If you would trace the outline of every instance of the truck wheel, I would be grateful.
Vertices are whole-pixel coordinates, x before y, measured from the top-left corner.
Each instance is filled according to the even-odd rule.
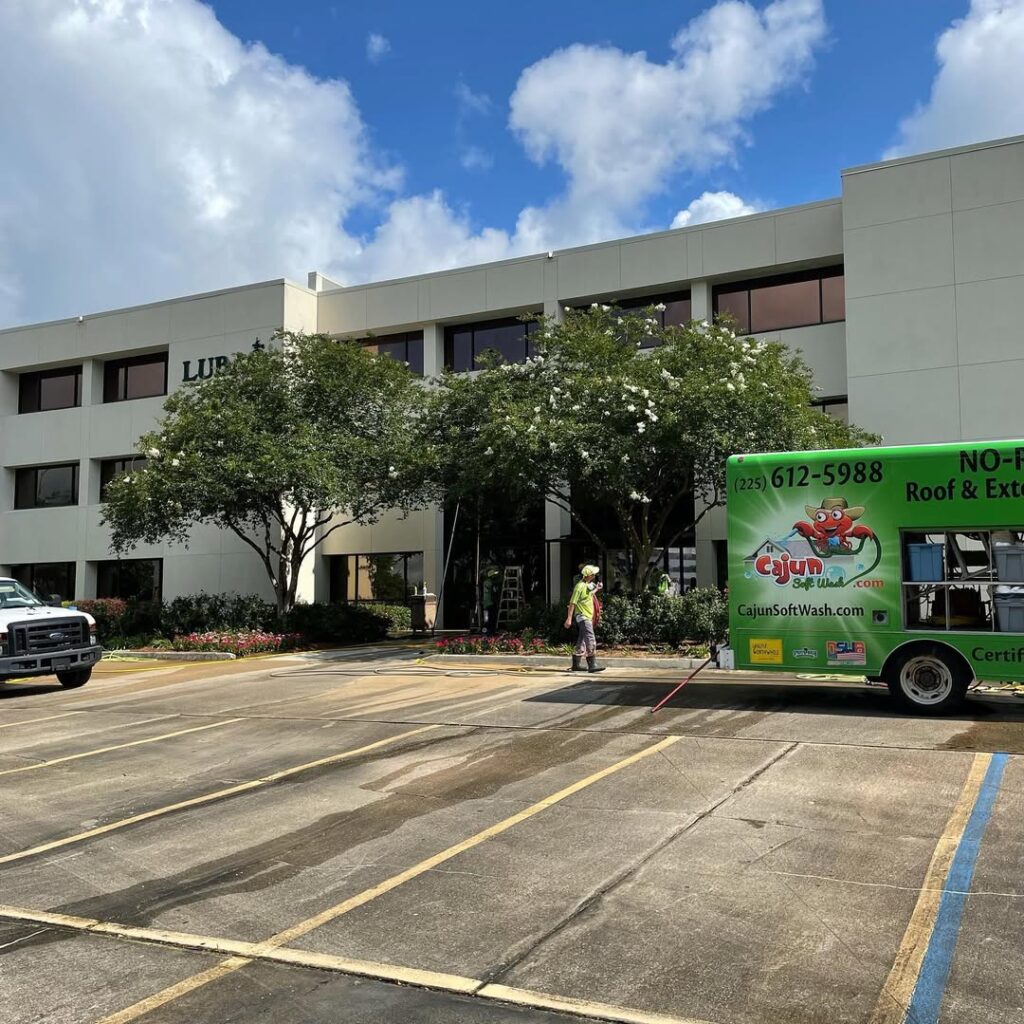
[[[89,681],[92,671],[92,667],[58,672],[56,674],[59,682],[65,688],[74,688],[81,687]]]
[[[939,644],[918,643],[908,645],[894,653],[884,670],[883,677],[891,694],[907,710],[929,713],[940,713],[956,707],[963,701],[973,675],[961,657],[954,651]]]

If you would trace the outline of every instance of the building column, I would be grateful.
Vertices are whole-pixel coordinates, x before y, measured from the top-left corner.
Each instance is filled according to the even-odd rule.
[[[705,280],[692,282],[690,287],[691,297],[691,318],[699,321],[703,320],[711,323],[713,319],[711,284]]]
[[[440,375],[444,368],[444,326],[436,323],[424,324],[423,333],[424,378],[429,379]]]
[[[546,570],[550,587],[548,594],[549,603],[557,604],[567,596],[563,591],[563,580],[568,554],[563,543],[549,544],[545,543],[547,564]],[[545,523],[545,541],[558,541],[568,536],[571,530],[571,516],[565,509],[546,498],[544,511]]]

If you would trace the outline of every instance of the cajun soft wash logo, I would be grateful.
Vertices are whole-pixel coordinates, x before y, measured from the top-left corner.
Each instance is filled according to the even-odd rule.
[[[802,589],[846,586],[867,575],[879,564],[882,548],[875,534],[869,527],[857,522],[866,512],[863,506],[850,506],[844,497],[824,498],[819,507],[804,505],[808,521],[797,521],[786,536],[778,539],[768,538],[746,561],[752,564],[752,575],[771,580],[779,587],[792,586]],[[849,564],[870,542],[875,546],[875,558],[869,567],[862,563]],[[854,576],[846,575],[849,568],[854,568]]]

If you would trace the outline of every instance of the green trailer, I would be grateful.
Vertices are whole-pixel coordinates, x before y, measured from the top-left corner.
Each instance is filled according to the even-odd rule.
[[[919,711],[941,711],[960,703],[972,680],[1017,681],[1024,679],[1024,440],[733,456],[727,464],[730,640],[737,669],[852,675],[883,681],[904,706]]]

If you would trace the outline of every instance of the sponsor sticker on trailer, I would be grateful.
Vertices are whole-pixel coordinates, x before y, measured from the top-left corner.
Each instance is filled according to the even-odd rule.
[[[750,654],[750,662],[760,664],[783,664],[783,647],[781,638],[751,638],[749,642]]]
[[[826,645],[827,663],[832,664],[866,665],[866,650],[864,641],[850,640],[840,640],[838,641],[827,641]]]
[[[817,659],[819,655],[817,648],[801,647],[793,649],[793,657],[799,659]]]

